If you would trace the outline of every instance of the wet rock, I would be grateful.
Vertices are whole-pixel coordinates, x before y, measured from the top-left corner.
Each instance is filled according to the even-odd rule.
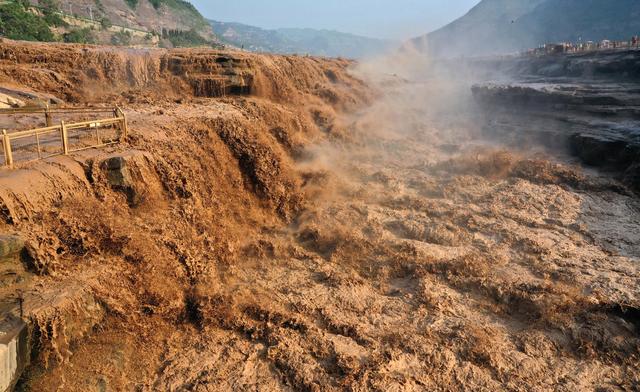
[[[554,63],[542,67],[538,69],[538,73],[541,75],[549,76],[550,77],[561,76],[565,74],[566,72],[565,68],[565,64],[559,63]]]
[[[530,110],[533,104],[536,108],[566,109],[581,112],[599,112],[606,111],[612,114],[628,109],[635,109],[640,103],[640,98],[637,93],[637,87],[633,85],[622,85],[615,83],[587,83],[570,80],[553,81],[549,82],[544,79],[534,79],[529,81],[507,84],[482,83],[472,86],[472,92],[476,100],[481,103],[500,104],[506,104],[511,106],[524,105]]]
[[[604,135],[573,134],[570,138],[570,145],[572,152],[588,165],[601,167],[606,166],[622,168],[623,169],[632,165],[637,156],[634,146],[623,140],[619,140],[608,138]]]
[[[103,376],[101,376],[97,381],[97,391],[100,392],[107,392],[108,390],[108,386],[107,379]]]
[[[524,56],[481,59],[475,61],[480,65],[488,66],[492,69],[498,69],[505,73],[515,76],[529,75],[534,76],[559,77],[557,76],[584,78],[601,78],[606,77],[636,79],[640,78],[640,57],[635,49],[599,51],[577,53],[569,53],[561,55],[541,56]]]
[[[637,163],[630,166],[625,172],[624,180],[626,184],[627,184],[633,189],[638,192],[640,192],[640,157]]]
[[[9,315],[0,319],[0,366],[2,366],[2,371],[0,371],[0,391],[11,391],[17,381],[29,362],[28,333],[26,324],[19,318]]]
[[[135,150],[131,150],[126,152],[114,153],[100,160],[92,162],[88,171],[87,175],[90,181],[95,183],[99,179],[104,179],[104,181],[111,189],[124,194],[130,207],[134,207],[138,206],[150,198],[158,197],[162,192],[163,187],[158,177],[158,174],[153,163],[158,161],[151,154],[143,151]]]
[[[108,159],[103,163],[103,167],[106,169],[107,179],[110,185],[117,187],[125,187],[133,185],[132,177],[128,168],[126,159],[122,156],[117,156]]]
[[[0,236],[0,301],[14,295],[16,290],[30,278],[30,274],[27,272],[23,263],[23,257],[26,257],[25,241],[19,234],[4,234]]]
[[[220,97],[228,95],[251,95],[254,91],[254,73],[249,62],[245,59],[226,55],[197,54],[186,57],[182,54],[176,54],[165,60],[167,69],[175,75],[184,75],[193,90],[193,94],[198,97]]]
[[[16,234],[2,234],[0,237],[0,260],[6,259],[20,254],[24,250],[25,246],[25,241],[20,235]]]
[[[128,204],[132,206],[138,205],[142,200],[142,196],[134,179],[134,171],[136,171],[138,156],[129,154],[125,155],[112,156],[103,161],[101,167],[105,174],[107,181],[111,188],[122,193],[126,196]]]
[[[589,165],[614,170],[631,185],[637,184],[635,165],[640,164],[640,85],[638,81],[637,65],[640,61],[640,51],[616,51],[552,56],[531,57],[526,56],[503,60],[500,67],[513,77],[508,81],[485,81],[472,86],[473,96],[488,119],[482,133],[493,135],[498,139],[520,145],[530,142],[540,143],[549,148],[568,148],[571,153]]]
[[[8,103],[12,107],[21,107],[26,105],[25,101],[31,101],[31,103],[47,104],[52,104],[56,105],[61,104],[65,102],[52,95],[44,93],[35,93],[21,89],[10,88],[4,87],[0,87],[0,94],[4,97],[0,101]]]

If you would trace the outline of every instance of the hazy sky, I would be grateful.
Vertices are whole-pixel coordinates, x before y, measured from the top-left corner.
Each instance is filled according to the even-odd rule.
[[[291,27],[306,27],[335,30],[373,37],[403,39],[424,34],[444,25],[465,13],[480,1],[478,0],[190,0],[207,18],[222,21],[243,23],[266,28]]]

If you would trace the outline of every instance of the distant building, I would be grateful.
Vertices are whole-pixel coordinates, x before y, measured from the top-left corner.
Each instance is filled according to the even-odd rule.
[[[566,53],[570,47],[570,45],[565,43],[555,43],[551,44],[547,44],[544,46],[544,50],[546,54],[559,54]]]

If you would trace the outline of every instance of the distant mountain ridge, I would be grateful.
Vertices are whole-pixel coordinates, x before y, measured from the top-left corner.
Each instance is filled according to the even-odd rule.
[[[221,22],[209,20],[215,34],[222,42],[254,52],[267,52],[285,54],[306,54],[331,57],[338,57],[361,58],[381,53],[393,46],[393,42],[377,39],[364,37],[351,34],[328,30],[286,28],[280,29],[264,29],[239,23]]]
[[[640,33],[640,0],[483,0],[464,16],[442,28],[412,41],[419,49],[438,57],[473,56],[514,52],[536,47],[545,43],[556,42],[599,41],[603,39],[626,40],[632,36]]]

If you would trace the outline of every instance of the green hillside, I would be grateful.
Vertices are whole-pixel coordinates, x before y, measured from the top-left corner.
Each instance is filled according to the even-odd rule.
[[[0,2],[0,36],[18,40],[43,41],[59,41],[75,43],[90,43],[152,47],[175,47],[210,46],[218,44],[210,26],[206,20],[190,2],[180,0],[5,0]]]

